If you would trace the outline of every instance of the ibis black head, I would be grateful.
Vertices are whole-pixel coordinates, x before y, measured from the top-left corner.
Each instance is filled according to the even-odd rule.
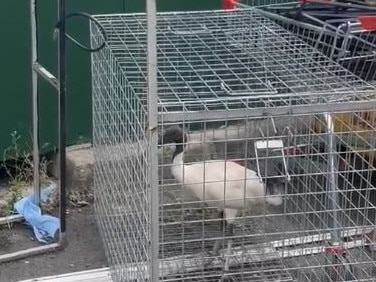
[[[172,126],[163,131],[161,136],[159,136],[158,145],[172,143],[182,144],[186,142],[187,141],[187,137],[185,132],[178,126]]]

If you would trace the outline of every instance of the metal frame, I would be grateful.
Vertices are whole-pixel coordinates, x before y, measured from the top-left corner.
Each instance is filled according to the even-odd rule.
[[[158,151],[156,150],[158,142],[158,132],[157,128],[158,124],[158,96],[157,91],[158,87],[157,80],[157,23],[156,0],[146,0],[147,26],[147,80],[148,118],[148,130],[149,134],[148,138],[149,143],[148,146],[149,164],[148,178],[150,185],[151,192],[149,192],[151,206],[150,210],[151,216],[150,235],[151,233],[151,248],[150,273],[151,281],[155,282],[159,281],[159,203],[158,176]]]
[[[299,7],[299,2],[295,1],[288,3],[283,3],[283,1],[275,1],[266,5],[256,4],[251,0],[238,1],[232,0],[227,0],[232,4],[232,8],[248,9],[254,5],[257,9],[261,9],[265,16],[276,21],[282,26],[298,36],[315,48],[319,50],[331,59],[339,63],[347,69],[369,82],[374,83],[376,78],[375,69],[375,54],[369,51],[375,48],[376,44],[375,39],[375,28],[376,16],[371,15],[372,11],[376,11],[376,9],[371,7],[367,7],[367,12],[363,11],[358,17],[346,15],[333,19],[321,19],[316,15],[311,15],[309,11],[304,11],[304,3]],[[294,11],[299,15],[299,19],[295,19],[292,15],[284,15],[289,11]],[[321,1],[311,0],[306,3],[319,3]],[[352,8],[361,7],[351,3]],[[333,5],[347,5],[337,2]],[[302,9],[298,14],[298,9]],[[327,4],[332,5],[328,2]]]
[[[65,78],[65,19],[66,15],[65,6],[65,0],[58,0],[58,20],[60,24],[58,35],[58,74],[57,78],[38,63],[38,57],[37,0],[30,0],[31,49],[32,83],[32,105],[33,139],[33,149],[34,181],[33,179],[34,203],[40,206],[40,180],[39,167],[40,163],[39,156],[39,121],[38,76],[44,79],[48,82],[57,90],[58,96],[58,108],[59,114],[58,125],[59,145],[58,143],[59,177],[59,204],[60,234],[58,242],[11,253],[0,256],[0,262],[10,261],[55,250],[64,247],[66,228],[66,158],[65,154],[66,150],[66,122],[65,113],[66,109],[65,104],[66,89]],[[0,224],[22,221],[23,217],[20,215],[15,215],[0,219]]]
[[[24,280],[19,282],[71,282],[113,282],[111,278],[109,268],[100,268],[75,272],[64,274],[48,276],[36,278]]]
[[[200,78],[203,82],[209,76],[203,69],[215,69],[219,65],[231,73],[236,68],[227,66],[235,61],[232,56],[227,65],[221,59],[228,46],[242,51],[243,62],[253,59],[263,62],[266,69],[271,67],[265,59],[271,50],[264,48],[264,58],[258,48],[273,46],[274,61],[281,58],[277,44],[279,38],[284,40],[282,46],[291,48],[291,54],[296,54],[308,46],[288,32],[262,17],[258,23],[256,10],[242,11],[238,10],[228,14],[216,11],[167,13],[158,14],[158,21],[163,26],[158,26],[158,47],[151,31],[155,30],[155,18],[154,1],[150,1],[147,14],[124,14],[95,16],[111,33],[106,50],[99,55],[92,57],[94,109],[94,151],[96,156],[98,191],[96,191],[102,210],[98,210],[99,224],[107,224],[101,230],[114,276],[121,276],[122,281],[137,279],[158,281],[159,276],[177,275],[180,271],[201,270],[206,253],[198,252],[181,254],[172,254],[167,249],[165,257],[156,258],[157,242],[165,237],[170,241],[160,242],[160,250],[171,248],[174,234],[163,234],[170,218],[166,210],[166,221],[158,225],[158,201],[155,164],[157,147],[155,142],[157,127],[177,123],[186,125],[194,121],[208,123],[216,121],[226,123],[230,120],[246,120],[263,116],[265,120],[279,115],[324,116],[327,160],[323,173],[330,193],[332,206],[336,206],[337,180],[333,179],[335,156],[332,114],[336,112],[350,112],[356,110],[374,110],[376,103],[373,97],[375,88],[351,74],[338,64],[330,60],[312,47],[305,49],[308,56],[291,57],[286,70],[296,75],[292,61],[302,59],[306,64],[300,64],[302,71],[314,65],[316,58],[326,66],[337,71],[333,77],[334,81],[342,81],[331,89],[315,88],[315,79],[308,81],[305,90],[299,89],[295,91],[294,84],[286,80],[276,67],[273,72],[286,88],[273,89],[272,80],[263,84],[264,88],[259,91],[230,88],[232,80],[228,77],[210,76],[217,84],[217,92],[206,94],[216,88],[209,84],[204,87],[197,86]],[[341,238],[364,235],[368,227],[351,227],[336,233],[328,232],[320,225],[320,233],[298,236],[295,232],[292,239],[283,237],[255,245],[243,245],[244,250],[235,246],[233,256],[227,258],[229,265],[239,264],[240,258],[248,262],[264,262],[268,260],[334,252],[337,243],[347,250],[364,245],[363,239],[342,243]],[[185,66],[189,65],[195,84],[189,84],[189,79],[182,79],[186,84],[168,84],[170,78],[175,78],[179,81],[187,75],[184,68],[179,69],[178,53]],[[207,239],[199,236],[180,241],[185,252],[186,245]],[[220,46],[215,63],[209,63],[213,45]],[[158,69],[159,73],[158,98],[156,94],[156,51],[158,51]],[[92,45],[100,38],[97,29],[91,29]],[[214,258],[209,264],[214,268],[221,267],[224,261]],[[305,246],[312,243],[330,242],[331,246]],[[195,65],[189,62],[189,53],[202,64]],[[220,41],[212,45],[207,44],[201,54],[197,51],[201,46],[216,40]],[[237,31],[231,32],[228,23],[240,25]],[[249,33],[250,27],[263,32],[258,36]],[[242,101],[237,109],[230,106],[231,102]],[[257,42],[253,50],[248,43],[250,38]],[[160,185],[173,189],[170,182],[163,183],[163,176]],[[240,18],[247,13],[255,13],[254,18]],[[163,208],[177,203],[163,203],[159,211],[163,213]],[[258,139],[253,136],[236,136],[240,139]],[[257,78],[266,77],[261,67]],[[140,172],[137,168],[147,170],[147,178]],[[170,213],[180,211],[180,207],[172,207]],[[239,79],[236,87],[249,81]],[[144,164],[144,157],[148,163],[148,167],[141,166],[137,162]],[[347,78],[352,82],[360,82],[347,86]],[[240,26],[246,19],[250,26]],[[290,98],[296,103],[283,103]],[[329,83],[322,82],[322,87],[329,87]],[[218,141],[227,142],[227,135]],[[226,250],[221,250],[220,255],[226,256]],[[170,72],[163,67],[170,64]],[[279,145],[273,149],[287,149]],[[200,143],[209,141],[204,136]],[[180,37],[192,40],[179,41]],[[356,96],[366,100],[351,99]],[[147,193],[148,202],[142,197]],[[145,54],[147,58],[147,68],[145,68]],[[327,72],[323,72],[319,76],[327,76]],[[185,213],[185,207],[181,207],[181,213]],[[288,48],[282,49],[283,56]],[[206,67],[194,69],[197,65]],[[200,70],[202,76],[195,76]],[[163,202],[163,192],[159,196]],[[316,74],[313,69],[311,78]],[[110,207],[112,201],[118,201]],[[158,236],[158,227],[162,234]],[[274,34],[267,34],[274,29]],[[146,223],[142,227],[139,222]],[[307,139],[312,136],[307,133]]]
[[[230,267],[239,264],[240,258],[246,258],[248,262],[263,262],[272,261],[278,258],[288,258],[318,254],[326,252],[325,247],[318,247],[292,248],[288,250],[282,248],[284,247],[288,248],[290,247],[331,240],[335,244],[340,241],[335,241],[331,233],[312,235],[268,242],[267,244],[251,245],[245,245],[241,247],[233,247],[234,253],[230,259],[229,263]],[[198,270],[202,268],[202,257],[206,255],[203,253],[197,253],[188,257],[183,255],[169,258],[164,260],[158,264],[159,275],[171,275],[176,274],[183,269],[190,271]],[[147,265],[143,263],[135,263],[128,265],[125,269],[126,272],[130,271],[144,277],[149,278]],[[374,229],[369,228],[355,228],[341,233],[339,239],[345,238],[353,236],[359,236]],[[364,243],[363,239],[342,243],[346,249],[352,249],[357,247],[361,247]],[[223,266],[223,261],[219,258],[211,261],[211,266],[215,267],[219,267]],[[225,254],[227,250],[220,250],[221,255]],[[133,281],[132,279],[124,281]]]

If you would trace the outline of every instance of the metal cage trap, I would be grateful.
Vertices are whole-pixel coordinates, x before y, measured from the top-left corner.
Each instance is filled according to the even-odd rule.
[[[365,128],[350,132],[343,126],[340,131],[333,124],[333,115],[355,111],[359,120],[351,119],[351,124],[360,123],[363,111],[375,111],[375,88],[271,20],[258,10],[245,10],[160,13],[156,14],[156,34],[148,33],[148,23],[153,22],[146,14],[95,15],[95,19],[102,25],[108,36],[106,48],[92,55],[92,67],[96,216],[111,268],[114,281],[318,281],[370,281],[375,264],[366,250],[365,234],[374,230],[373,216],[375,207],[368,198],[374,187],[371,180],[373,163],[369,158],[359,189],[366,194],[362,208],[351,207],[348,193],[356,194],[357,188],[348,176],[352,173],[348,166],[341,172],[337,169],[338,158],[350,165],[350,151],[338,152],[339,146],[355,147],[349,140],[363,140],[363,152],[354,152],[360,156],[373,151],[375,126],[369,122]],[[282,183],[284,202],[280,209],[245,212],[235,220],[230,254],[224,245],[215,256],[207,254],[218,238],[226,242],[228,238],[218,230],[221,220],[216,217],[216,208],[191,197],[172,177],[171,152],[166,144],[157,147],[156,127],[161,134],[178,123],[189,133],[183,163],[214,162],[223,159],[252,166],[260,180],[268,183],[272,177],[264,165],[279,163],[279,177],[286,181]],[[91,40],[93,47],[102,40],[101,32],[92,24]],[[349,251],[357,248],[361,251],[361,259]],[[339,180],[346,191],[339,191]],[[154,77],[150,70],[157,67]],[[157,89],[158,97],[151,95]]]

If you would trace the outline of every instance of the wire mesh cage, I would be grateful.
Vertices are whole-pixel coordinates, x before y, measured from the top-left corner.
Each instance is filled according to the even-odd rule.
[[[330,1],[326,2],[313,0],[301,2],[288,2],[256,3],[247,0],[239,1],[228,0],[233,3],[232,7],[245,8],[252,6],[256,6],[265,11],[264,15],[273,20],[285,28],[296,34],[307,43],[316,48],[332,59],[336,61],[355,74],[368,81],[374,82],[376,79],[376,56],[375,52],[376,42],[376,7],[373,5],[354,3],[350,1]]]
[[[341,1],[325,2],[313,0],[300,2],[296,1],[283,2],[285,1],[260,2],[248,0],[237,1],[229,0],[232,4],[232,9],[236,8],[248,8],[251,6],[255,6],[261,9],[260,13],[287,29],[331,59],[334,60],[358,76],[375,85],[376,77],[376,25],[376,16],[375,18],[376,7],[371,2],[357,3],[350,1]],[[356,117],[351,113],[339,115],[341,116],[334,121],[337,123],[336,128]],[[372,116],[372,113],[368,113],[367,116]]]
[[[92,55],[92,67],[96,218],[115,281],[369,281],[374,278],[373,241],[375,214],[373,163],[371,155],[375,146],[375,125],[368,120],[375,118],[364,113],[375,112],[375,87],[359,78],[256,10],[159,13],[157,17],[158,103],[150,106],[147,93],[147,27],[145,14],[96,15],[108,36],[106,49]],[[151,149],[159,151],[158,167],[150,165],[148,130],[148,116],[153,105],[158,111],[159,146]],[[158,241],[158,278],[149,274],[152,264],[150,243]],[[159,189],[159,221],[151,220],[152,189]],[[354,117],[337,129],[336,117],[354,111]],[[94,46],[102,40],[100,30],[91,25],[91,41]],[[152,169],[159,169],[158,186],[152,185],[149,175]],[[151,236],[157,226],[159,237]]]

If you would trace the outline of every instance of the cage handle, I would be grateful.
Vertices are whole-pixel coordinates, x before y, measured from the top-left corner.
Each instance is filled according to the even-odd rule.
[[[202,25],[202,29],[200,30],[174,30],[169,26],[168,28],[169,32],[175,35],[192,35],[207,34],[211,34],[212,32],[204,25]]]
[[[266,149],[270,149],[279,151],[281,155],[285,172],[285,179],[289,182],[291,181],[291,177],[289,173],[288,166],[286,160],[286,156],[284,152],[284,148],[283,140],[281,139],[270,139],[272,140],[262,141],[257,141],[256,140],[254,150],[255,148],[255,152],[257,167],[258,174],[259,176],[260,182],[262,182],[262,178],[261,176],[258,152],[258,150]]]
[[[94,48],[87,47],[71,36],[65,32],[65,36],[77,46],[82,49],[88,52],[94,53],[99,51],[105,47],[106,46],[107,38],[107,34],[104,28],[100,22],[95,18],[91,15],[85,12],[73,12],[68,14],[63,18],[58,21],[55,26],[53,37],[55,39],[57,38],[57,34],[64,21],[64,25],[68,19],[75,17],[82,17],[88,19],[88,20],[93,22],[98,28],[103,38],[103,42],[98,46]]]

